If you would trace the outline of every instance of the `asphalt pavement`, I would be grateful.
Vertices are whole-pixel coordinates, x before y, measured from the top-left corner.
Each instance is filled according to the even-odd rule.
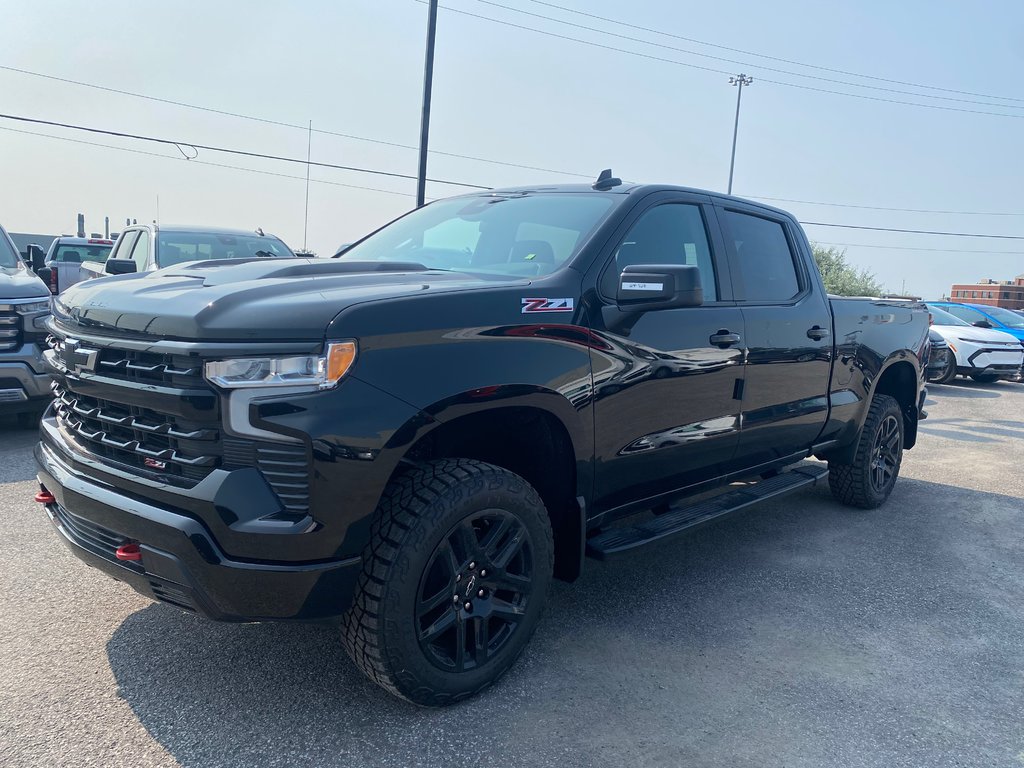
[[[525,655],[500,684],[471,701],[445,710],[422,710],[392,698],[365,680],[343,653],[337,629],[324,625],[220,625],[156,604],[83,564],[66,551],[33,498],[32,434],[0,419],[0,767],[25,766],[482,766],[719,766],[726,768],[781,766],[1008,766],[1024,763],[1024,385],[963,383],[933,387],[918,447],[905,456],[901,480],[885,508],[865,513],[834,504],[826,489],[814,489],[757,507],[683,538],[606,563],[589,562],[576,585],[555,584],[544,619]]]

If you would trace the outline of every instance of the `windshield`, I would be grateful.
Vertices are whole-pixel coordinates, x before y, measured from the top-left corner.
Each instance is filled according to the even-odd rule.
[[[939,307],[929,304],[928,308],[932,318],[932,324],[940,326],[970,326],[970,324],[958,318]]]
[[[280,240],[271,236],[247,235],[230,235],[213,233],[160,231],[158,239],[157,261],[159,267],[173,266],[184,262],[215,259],[264,257],[271,258],[280,257],[284,258],[295,257],[294,253]]]
[[[19,256],[8,238],[7,233],[2,229],[0,229],[0,267],[14,268],[21,266]]]
[[[996,320],[1002,325],[1009,328],[1018,329],[1024,329],[1024,317],[1004,308],[992,306],[986,306],[984,312]]]
[[[60,263],[79,263],[87,261],[98,262],[106,262],[113,245],[101,244],[83,245],[63,244],[56,248],[52,261]]]
[[[394,222],[348,250],[339,258],[348,261],[399,261],[420,263],[429,268],[513,276],[537,276],[551,273],[568,261],[613,205],[611,195],[556,193],[528,195],[488,195],[442,200],[423,207]]]

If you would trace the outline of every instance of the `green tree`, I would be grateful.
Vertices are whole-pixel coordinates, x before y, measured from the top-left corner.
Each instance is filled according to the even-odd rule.
[[[864,269],[858,269],[846,262],[846,250],[812,244],[813,254],[827,291],[833,294],[845,296],[880,296],[884,291],[883,287],[876,279],[874,274]]]

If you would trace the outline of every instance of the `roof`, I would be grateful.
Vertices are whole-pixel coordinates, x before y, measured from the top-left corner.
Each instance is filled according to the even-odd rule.
[[[733,202],[792,217],[790,212],[752,200],[704,189],[664,184],[641,184],[625,182],[612,188],[595,190],[591,184],[561,184],[500,188],[462,195],[466,197],[489,195],[509,195],[539,193],[580,193],[603,194],[639,195],[668,191],[706,196],[722,202]]]

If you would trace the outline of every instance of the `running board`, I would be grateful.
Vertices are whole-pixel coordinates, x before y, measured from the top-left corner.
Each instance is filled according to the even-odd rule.
[[[589,556],[601,560],[671,536],[768,499],[785,495],[804,487],[814,485],[828,476],[828,469],[825,465],[806,464],[737,490],[729,491],[713,498],[687,505],[674,506],[663,514],[633,526],[612,528],[596,534],[587,540],[586,550]]]

